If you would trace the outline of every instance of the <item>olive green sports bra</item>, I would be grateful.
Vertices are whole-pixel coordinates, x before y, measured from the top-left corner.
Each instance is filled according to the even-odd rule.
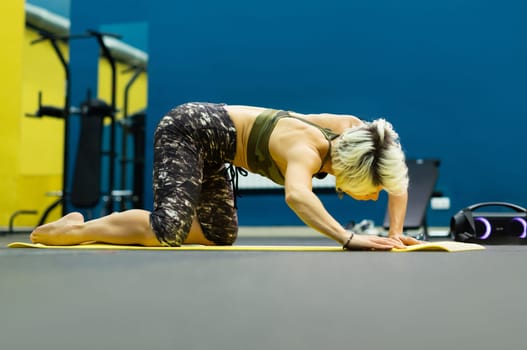
[[[282,118],[293,118],[302,121],[319,129],[323,134],[329,143],[329,149],[322,163],[324,164],[331,154],[331,141],[340,135],[327,128],[323,128],[304,119],[290,115],[287,111],[267,109],[256,117],[255,121],[248,139],[247,156],[247,160],[250,170],[268,178],[279,185],[284,185],[285,179],[283,175],[272,158],[269,151],[269,141],[271,134],[275,127],[277,122]],[[315,176],[318,178],[324,178],[327,174],[319,171]]]

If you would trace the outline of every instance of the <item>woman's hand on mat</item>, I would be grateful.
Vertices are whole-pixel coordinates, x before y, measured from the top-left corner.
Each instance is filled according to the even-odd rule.
[[[393,248],[397,248],[404,249],[405,245],[398,239],[382,237],[369,235],[355,234],[350,242],[349,241],[348,247],[352,249],[357,249],[386,250],[390,250]]]
[[[417,244],[421,244],[425,243],[425,242],[418,240],[412,237],[400,234],[398,235],[391,235],[388,237],[398,241],[406,246],[416,245]]]

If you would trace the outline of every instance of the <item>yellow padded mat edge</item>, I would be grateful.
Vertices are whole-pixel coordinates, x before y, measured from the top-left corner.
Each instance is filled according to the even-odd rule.
[[[343,252],[342,248],[338,247],[328,246],[268,245],[248,245],[216,246],[186,245],[179,247],[152,247],[104,244],[85,244],[69,246],[49,246],[38,243],[14,242],[7,245],[10,248],[29,248],[52,249],[74,249],[97,250],[151,250],[194,251],[277,251],[300,252]],[[482,250],[486,249],[482,246],[477,244],[464,243],[452,241],[441,241],[439,242],[428,242],[421,244],[407,247],[404,249],[392,249],[392,252],[433,251],[454,252]]]

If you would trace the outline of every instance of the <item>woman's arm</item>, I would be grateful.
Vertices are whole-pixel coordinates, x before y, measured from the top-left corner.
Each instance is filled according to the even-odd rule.
[[[342,244],[346,242],[350,235],[327,211],[320,200],[312,191],[312,181],[311,174],[307,174],[301,167],[290,164],[286,173],[285,192],[285,200],[288,205],[305,224],[319,232],[320,232]]]
[[[389,236],[395,236],[402,235],[403,232],[407,206],[408,196],[406,191],[404,194],[395,195],[390,193],[388,196],[388,205],[389,221],[390,225],[389,230]]]
[[[349,238],[351,233],[344,228],[328,213],[319,199],[312,191],[312,175],[320,166],[320,160],[316,152],[307,148],[304,148],[295,150],[289,148],[287,166],[285,173],[285,198],[288,205],[304,223],[310,227],[342,244],[346,243]],[[348,246],[354,248],[359,248],[390,249],[394,247],[404,248],[399,240],[365,235],[355,235]]]
[[[388,205],[389,221],[390,225],[389,230],[389,237],[394,238],[399,240],[403,243],[407,245],[411,245],[423,243],[411,237],[403,235],[404,227],[404,223],[407,209],[408,195],[406,191],[405,193],[397,195],[391,194],[388,195]]]

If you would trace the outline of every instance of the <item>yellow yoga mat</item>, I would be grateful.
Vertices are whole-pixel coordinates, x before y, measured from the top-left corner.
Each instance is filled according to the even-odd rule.
[[[186,245],[179,247],[150,247],[122,245],[98,244],[85,244],[69,246],[49,246],[37,243],[37,244],[21,242],[13,242],[8,245],[9,248],[29,248],[52,249],[73,249],[96,250],[151,250],[194,251],[277,251],[300,252],[344,252],[342,248],[331,246],[318,246],[276,245],[248,245],[216,246]],[[433,251],[454,252],[480,250],[486,249],[482,245],[457,242],[453,241],[441,241],[439,242],[427,242],[419,245],[409,246],[404,249],[392,249],[392,252]]]

